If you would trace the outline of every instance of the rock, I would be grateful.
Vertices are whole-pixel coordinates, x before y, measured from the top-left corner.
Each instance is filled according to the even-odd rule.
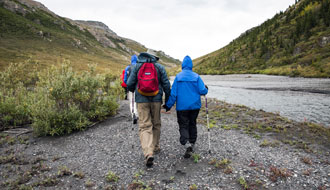
[[[322,37],[319,41],[319,45],[322,47],[326,46],[329,42],[330,44],[330,36],[326,36]]]
[[[233,54],[230,58],[231,63],[232,62],[235,62],[236,60],[236,58]]]
[[[124,39],[120,37],[108,27],[108,26],[101,22],[95,21],[89,21],[75,20],[77,21],[72,21],[73,24],[78,25],[81,30],[83,31],[86,29],[103,45],[106,47],[117,48],[117,44],[126,51],[131,52],[129,53],[134,52],[124,45],[119,45],[120,44],[116,42],[118,41],[119,42],[124,41]]]
[[[24,16],[26,15],[26,13],[30,12],[27,10],[21,5],[13,1],[7,0],[3,0],[2,3],[3,1],[4,8],[8,9],[9,10],[14,13],[18,13]]]
[[[293,52],[293,54],[294,56],[301,53],[301,48],[300,47],[296,47]]]
[[[35,19],[34,21],[33,19],[33,22],[39,25],[41,24],[40,20],[39,19]]]
[[[43,31],[39,31],[37,34],[41,37],[43,37]]]

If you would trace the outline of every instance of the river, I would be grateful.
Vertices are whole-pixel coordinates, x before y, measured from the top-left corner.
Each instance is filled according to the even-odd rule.
[[[201,75],[202,79],[209,88],[209,92],[208,97],[215,98],[228,102],[228,103],[239,104],[254,108],[258,110],[261,109],[268,112],[274,112],[293,120],[300,121],[308,121],[322,124],[330,128],[330,79],[304,78],[294,78],[282,76],[259,75],[251,74],[243,74],[241,75]]]

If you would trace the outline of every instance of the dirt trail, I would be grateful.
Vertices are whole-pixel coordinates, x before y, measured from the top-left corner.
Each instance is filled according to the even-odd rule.
[[[205,125],[199,123],[195,158],[183,159],[184,150],[179,143],[179,135],[175,110],[170,114],[162,113],[161,153],[155,155],[155,165],[149,169],[145,167],[144,161],[138,137],[138,126],[131,124],[128,101],[120,101],[121,106],[117,115],[83,132],[77,132],[71,135],[59,137],[47,137],[37,138],[30,134],[26,134],[13,138],[1,132],[3,142],[0,145],[0,189],[16,189],[20,187],[38,189],[136,189],[140,188],[163,189],[279,189],[326,189],[330,187],[329,149],[322,147],[312,153],[278,141],[271,141],[271,134],[260,138],[256,138],[239,130],[229,130],[215,127],[211,129],[211,154],[208,153],[208,146],[207,131]],[[199,119],[203,123],[205,114],[201,113]],[[108,175],[108,181],[105,176],[111,172],[115,175]],[[267,136],[268,141],[264,141]]]

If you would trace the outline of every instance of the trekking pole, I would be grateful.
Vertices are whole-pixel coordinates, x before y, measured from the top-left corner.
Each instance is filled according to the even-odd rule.
[[[132,91],[131,95],[132,93],[132,99],[131,97],[132,101],[132,123],[134,124],[135,113],[134,112],[134,94]]]
[[[132,92],[131,94],[132,98],[131,96],[132,102],[132,111],[131,109],[133,117],[132,118],[132,125],[131,123],[132,127],[132,142],[134,142],[134,141],[133,136],[134,138],[133,134],[134,136],[134,114],[135,116],[134,111],[134,93]],[[132,150],[134,147],[134,143],[132,145]]]
[[[211,147],[210,138],[210,134],[209,119],[208,113],[207,98],[205,94],[205,105],[206,111],[207,123],[208,137],[208,152],[211,153],[211,152],[210,145]]]

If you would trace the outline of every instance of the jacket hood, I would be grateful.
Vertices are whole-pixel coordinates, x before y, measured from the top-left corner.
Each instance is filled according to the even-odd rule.
[[[143,63],[148,62],[152,63],[156,63],[158,60],[158,58],[148,53],[142,52],[144,53],[140,53],[138,57],[138,62]]]
[[[134,54],[131,58],[131,64],[134,65],[137,63],[137,56],[135,55]]]
[[[185,70],[192,70],[193,66],[193,64],[191,58],[188,56],[186,56],[183,61],[182,64],[182,69]]]

